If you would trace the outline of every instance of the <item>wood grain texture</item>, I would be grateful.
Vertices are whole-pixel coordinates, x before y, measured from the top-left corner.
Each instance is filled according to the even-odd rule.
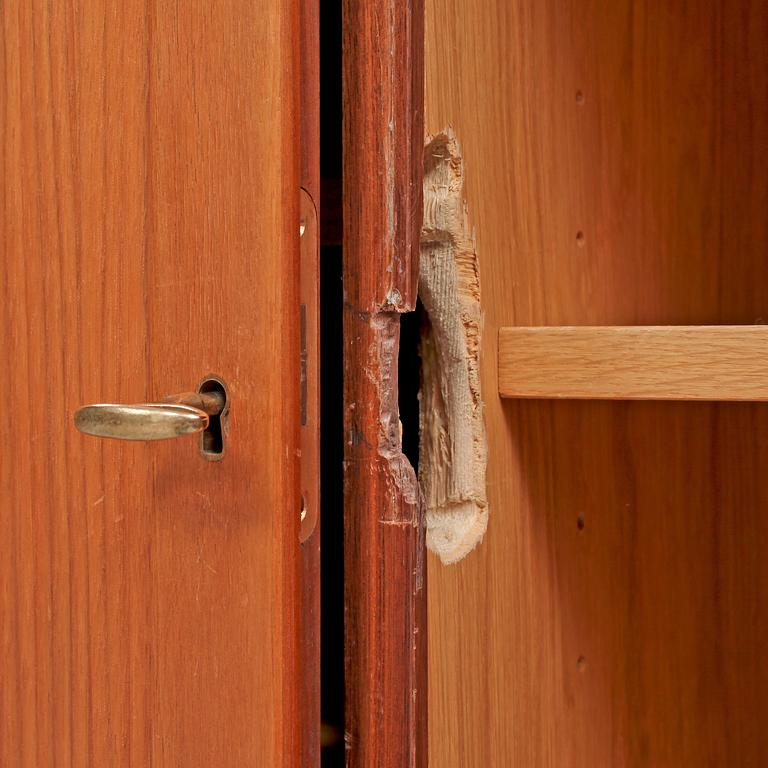
[[[768,560],[768,407],[761,404],[511,401],[494,398],[498,361],[494,342],[483,347],[482,373],[489,441],[489,527],[483,543],[461,563],[447,568],[429,559],[430,759],[439,768],[494,766],[687,768],[768,763],[768,736],[761,713],[768,711]],[[493,339],[501,326],[754,324],[768,315],[768,5],[741,0],[668,3],[500,0],[427,0],[425,124],[430,133],[452,124],[462,145],[469,216],[475,225],[486,339]]]
[[[692,326],[578,327],[572,326],[551,328],[501,327],[498,336],[498,391],[502,397],[527,398],[746,401],[768,401],[768,326]]]
[[[207,4],[97,0],[50,2],[3,3],[0,14],[3,75],[0,93],[1,203],[0,309],[5,340],[0,352],[8,396],[17,406],[6,414],[0,471],[0,648],[0,764],[17,768],[49,766],[194,766],[299,765],[299,585],[298,126],[298,7],[290,0],[251,4],[223,0]],[[142,402],[194,387],[211,372],[227,383],[231,406],[226,458],[218,463],[202,460],[195,439],[135,445],[80,436],[72,427],[72,414],[79,405],[95,401]]]
[[[482,348],[481,288],[473,234],[463,199],[463,171],[460,148],[451,131],[429,137],[424,149],[424,211],[419,270],[419,295],[427,321],[423,317],[420,344],[421,366],[419,388],[419,482],[425,503],[426,545],[446,564],[454,563],[468,554],[485,535],[488,517],[486,486],[487,447],[480,380],[480,355]]]
[[[365,312],[405,312],[415,309],[418,280],[418,259],[422,213],[423,79],[423,0],[413,0],[406,4],[390,0],[343,0],[343,186],[344,202],[343,227],[344,247],[351,263],[367,250],[366,261],[344,274],[345,296],[351,305]]]
[[[319,768],[321,756],[320,625],[320,463],[320,288],[319,209],[321,201],[320,178],[320,39],[319,0],[300,0],[300,143],[301,153],[300,180],[302,191],[300,214],[312,231],[305,231],[312,239],[300,242],[300,301],[303,306],[300,331],[303,365],[301,402],[301,491],[307,514],[301,525],[300,536],[302,541],[301,702],[301,768]]]
[[[413,768],[426,765],[426,660],[423,511],[414,470],[402,453],[398,412],[398,355],[401,312],[415,308],[421,211],[423,5],[418,1],[406,4],[393,0],[345,0],[343,7],[343,156],[344,395],[346,743],[348,768]]]

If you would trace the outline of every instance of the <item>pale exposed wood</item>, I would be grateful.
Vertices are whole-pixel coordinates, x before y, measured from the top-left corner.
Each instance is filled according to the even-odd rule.
[[[444,567],[433,555],[429,560],[430,760],[434,767],[682,768],[765,765],[768,752],[768,609],[768,408],[765,404],[503,400],[497,398],[497,333],[501,326],[749,325],[768,321],[768,4],[743,0],[668,3],[584,0],[427,0],[426,128],[432,134],[452,124],[462,147],[468,208],[475,228],[484,320],[481,368],[489,443],[488,483],[489,527],[482,543],[459,564]]]
[[[186,2],[130,0],[28,1],[0,3],[0,148],[3,174],[0,178],[0,366],[10,407],[4,414],[0,470],[0,765],[10,768],[77,767],[286,766],[299,767],[299,453],[297,9],[293,0]],[[223,461],[205,461],[194,438],[152,444],[99,440],[78,434],[71,422],[75,408],[92,401],[142,402],[193,387],[210,373],[223,377],[230,397],[230,429]]]
[[[480,382],[479,356],[482,343],[479,276],[473,239],[463,199],[463,178],[460,147],[449,129],[429,139],[424,150],[424,206],[419,273],[419,295],[430,321],[422,340],[422,382],[420,398],[419,480],[426,504],[426,545],[446,563],[456,562],[474,548],[485,533],[488,517],[486,486],[487,447]]]
[[[768,326],[708,326],[572,327],[501,327],[498,336],[498,390],[501,397],[518,398],[753,401],[768,401]]]

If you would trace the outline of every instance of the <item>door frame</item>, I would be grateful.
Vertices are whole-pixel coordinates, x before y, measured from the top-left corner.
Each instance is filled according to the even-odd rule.
[[[426,568],[423,506],[415,472],[402,451],[398,405],[398,356],[401,314],[416,310],[422,203],[424,14],[423,0],[343,0],[343,175],[344,385],[345,633],[347,765],[383,768],[426,767],[427,666],[426,661]]]

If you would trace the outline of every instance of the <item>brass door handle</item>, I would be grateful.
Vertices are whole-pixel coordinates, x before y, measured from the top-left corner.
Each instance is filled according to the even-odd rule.
[[[220,414],[224,406],[224,397],[217,392],[204,393],[184,393],[171,396],[158,403],[128,404],[111,404],[107,403],[86,405],[77,410],[74,417],[75,426],[82,433],[98,437],[143,441],[168,439],[201,432],[209,426],[209,416]]]

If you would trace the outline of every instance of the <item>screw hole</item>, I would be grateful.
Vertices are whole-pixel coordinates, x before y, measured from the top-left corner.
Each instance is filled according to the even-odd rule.
[[[579,531],[583,531],[585,527],[585,520],[583,516],[578,516],[577,521],[577,527]]]

